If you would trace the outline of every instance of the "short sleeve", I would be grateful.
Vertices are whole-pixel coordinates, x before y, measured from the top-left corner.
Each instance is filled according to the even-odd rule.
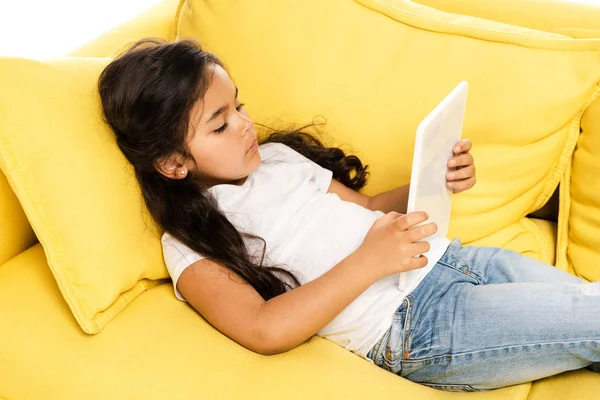
[[[310,164],[314,171],[315,182],[321,192],[327,193],[332,180],[333,175],[332,171],[322,167],[296,151],[285,145],[280,143],[273,143],[274,146],[277,146],[277,151],[284,155],[289,161],[306,163]]]
[[[165,233],[161,240],[165,264],[173,282],[174,291],[176,296],[179,300],[186,301],[182,294],[177,289],[177,283],[180,276],[187,267],[202,259],[206,258],[191,249],[167,233]]]

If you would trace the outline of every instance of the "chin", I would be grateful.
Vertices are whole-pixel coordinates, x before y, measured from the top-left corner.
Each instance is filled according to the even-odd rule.
[[[262,160],[259,153],[257,151],[255,154],[255,157],[252,158],[252,168],[251,172],[253,172],[257,170],[260,165]]]

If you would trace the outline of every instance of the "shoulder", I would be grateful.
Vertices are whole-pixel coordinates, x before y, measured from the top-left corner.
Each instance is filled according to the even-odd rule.
[[[281,143],[271,142],[268,143],[262,144],[259,147],[259,151],[261,155],[261,156],[266,155],[273,155],[278,154],[285,153],[289,151],[294,151],[287,146]]]
[[[259,146],[259,151],[262,158],[266,160],[273,159],[279,161],[309,161],[308,159],[293,149],[284,144],[275,142],[269,142],[271,143],[266,143]]]
[[[195,253],[190,248],[174,237],[167,232],[165,232],[161,238],[161,243],[165,256],[169,256],[179,258],[179,257],[188,258],[189,255]]]
[[[167,232],[164,232],[161,238],[161,243],[164,257],[172,259],[175,258],[185,257],[184,253],[187,247],[182,243],[176,239]]]
[[[163,247],[168,246],[173,246],[174,242],[179,242],[172,236],[167,232],[164,232],[161,238],[161,243]]]

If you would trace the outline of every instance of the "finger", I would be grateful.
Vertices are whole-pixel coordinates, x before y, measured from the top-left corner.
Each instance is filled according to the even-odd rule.
[[[474,160],[472,155],[469,153],[464,153],[450,159],[447,164],[449,168],[457,167],[466,166],[474,164]]]
[[[449,182],[448,181],[447,186],[448,188],[453,190],[454,193],[458,193],[469,189],[473,187],[476,183],[476,177],[472,177],[470,178],[465,180]]]
[[[416,255],[425,253],[429,251],[431,246],[429,242],[425,241],[421,241],[423,242],[416,242],[411,244],[410,250],[413,255]]]
[[[438,228],[434,221],[426,224],[416,227],[411,228],[406,231],[408,240],[413,243],[432,235],[437,232]]]
[[[472,147],[472,142],[468,139],[463,139],[453,148],[453,152],[454,154],[458,154],[462,152],[468,152]]]
[[[414,211],[416,212],[409,213],[397,219],[394,223],[398,223],[397,227],[402,231],[408,230],[411,226],[416,225],[427,220],[429,216],[426,212],[422,211]]]
[[[470,165],[460,169],[451,171],[447,173],[446,177],[448,181],[457,181],[461,180],[468,179],[475,176],[475,169],[474,165]]]
[[[426,266],[428,262],[428,260],[426,256],[422,255],[418,257],[411,257],[411,258],[406,264],[406,270],[412,270],[422,268]]]
[[[387,213],[378,219],[378,221],[387,222],[391,221],[403,215],[403,214],[393,211]]]

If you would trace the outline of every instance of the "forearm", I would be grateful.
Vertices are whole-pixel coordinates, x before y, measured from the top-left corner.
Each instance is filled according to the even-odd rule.
[[[264,353],[269,354],[276,354],[293,348],[310,338],[333,319],[372,284],[378,277],[365,266],[360,250],[351,254],[319,278],[276,297],[262,304],[257,322],[265,342]]]
[[[379,210],[385,213],[393,211],[406,215],[409,190],[410,185],[408,183],[407,185],[401,186],[386,192],[381,193],[370,198],[368,202],[368,208],[371,210]]]

